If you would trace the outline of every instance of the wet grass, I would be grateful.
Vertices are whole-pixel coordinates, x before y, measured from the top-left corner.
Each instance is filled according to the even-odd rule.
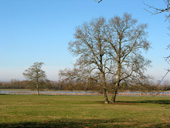
[[[51,127],[62,128],[101,128],[120,127],[124,128],[135,127],[151,127],[155,128],[170,127],[170,97],[162,97],[126,96],[118,96],[117,103],[113,104],[103,104],[103,96],[50,96],[42,95],[38,96],[34,95],[0,95],[0,127],[4,128],[8,127],[15,128],[33,127],[39,128],[44,127],[53,128]]]

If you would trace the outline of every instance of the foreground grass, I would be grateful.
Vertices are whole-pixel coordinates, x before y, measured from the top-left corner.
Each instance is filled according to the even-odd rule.
[[[118,96],[116,104],[103,104],[103,96],[48,96],[42,95],[38,96],[34,95],[0,95],[0,127],[22,128],[25,127],[45,127],[70,128],[74,127],[79,128],[101,128],[120,127],[124,128],[129,127],[151,127],[155,128],[162,127],[170,127],[170,97],[152,97]]]

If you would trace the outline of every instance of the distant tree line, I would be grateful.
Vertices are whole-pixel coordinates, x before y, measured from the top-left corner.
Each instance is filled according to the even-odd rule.
[[[87,81],[86,80],[82,81],[71,81],[59,80],[57,81],[52,81],[40,82],[40,90],[46,89],[51,90],[67,90],[74,91],[72,90],[90,91],[96,91],[102,94],[102,88],[95,82],[91,80]],[[134,86],[135,85],[130,85],[127,83],[122,83],[122,84],[119,88],[120,91],[138,91],[147,92],[158,91],[163,90],[161,91],[166,91],[170,90],[170,84],[166,82],[162,85],[160,86],[156,86],[158,85],[154,83],[146,84],[142,86],[138,85]],[[34,83],[32,81],[24,80],[23,81],[17,80],[12,80],[9,82],[0,82],[0,89],[27,89],[36,90]],[[109,83],[108,81],[107,88],[111,88],[112,87],[112,83],[111,82]]]
[[[31,81],[26,80],[22,81],[16,80],[12,80],[9,82],[0,82],[0,88],[3,89],[35,89],[35,86],[33,82]],[[50,86],[51,86],[49,81],[45,82],[40,82],[41,86],[39,87],[42,89],[50,88]]]
[[[41,90],[45,89],[54,90],[84,90],[86,91],[91,90],[95,90],[97,89],[97,85],[90,85],[85,82],[79,81],[80,82],[76,81],[72,82],[64,81],[51,81],[47,80],[49,81],[41,81],[40,84],[39,89]],[[36,90],[36,86],[35,86],[34,82],[26,80],[21,81],[19,80],[12,80],[9,82],[0,82],[0,89],[27,89]]]

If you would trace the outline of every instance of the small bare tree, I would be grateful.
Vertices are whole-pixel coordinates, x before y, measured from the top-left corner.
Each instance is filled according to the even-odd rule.
[[[146,40],[147,34],[145,31],[147,25],[145,24],[136,25],[137,21],[138,20],[132,19],[131,15],[127,14],[124,14],[123,18],[116,16],[110,20],[106,30],[105,31],[106,39],[108,43],[110,46],[109,54],[115,66],[113,70],[115,70],[114,75],[113,96],[112,97],[111,102],[115,103],[116,96],[118,89],[118,88],[121,84],[121,82],[130,81],[131,83],[145,77],[144,72],[147,66],[149,65],[150,61],[145,59],[142,55],[140,50],[145,50],[147,51],[150,46],[149,42]]]
[[[47,80],[46,77],[45,71],[44,71],[41,69],[43,64],[45,63],[41,62],[35,62],[32,66],[24,71],[23,75],[29,80],[34,82],[36,86],[37,91],[37,95],[39,95],[39,90],[40,82],[42,81],[46,81]]]

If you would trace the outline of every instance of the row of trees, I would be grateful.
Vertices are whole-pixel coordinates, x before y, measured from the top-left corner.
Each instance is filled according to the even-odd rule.
[[[12,80],[9,82],[0,82],[0,89],[26,89],[37,90],[37,94],[39,94],[38,91],[41,90],[45,89],[56,90],[75,90],[92,91],[98,91],[99,89],[97,84],[88,83],[84,81],[63,81],[65,80],[61,81],[62,80],[54,81],[48,81],[50,80],[44,81],[39,81],[39,87],[37,88],[36,84],[34,84],[36,83],[30,80],[22,80],[24,81],[16,80]]]
[[[0,82],[0,89],[36,89],[36,87],[33,81],[27,80],[22,81],[18,80],[12,80],[9,82]],[[52,82],[48,81],[44,82],[46,81],[40,81],[39,85],[40,83],[40,89],[43,89],[50,88],[50,83]]]

